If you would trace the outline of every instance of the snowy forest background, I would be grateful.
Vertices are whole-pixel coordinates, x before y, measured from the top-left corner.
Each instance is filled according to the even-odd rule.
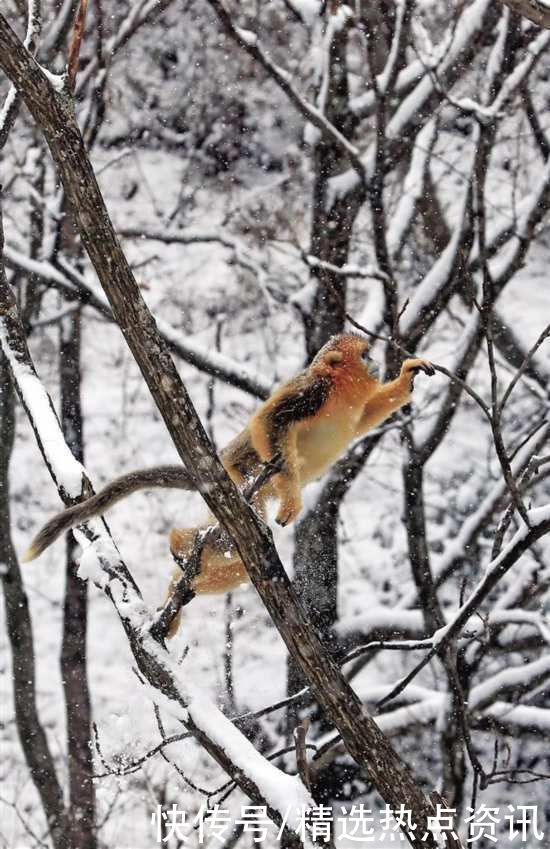
[[[508,805],[538,806],[539,828],[550,834],[549,551],[548,404],[550,128],[548,31],[494,0],[350,3],[300,0],[222,4],[216,0],[90,0],[74,93],[77,120],[117,233],[136,279],[211,439],[220,448],[245,425],[251,413],[276,384],[301,369],[331,334],[345,329],[372,332],[373,354],[391,377],[409,351],[441,366],[433,380],[417,379],[413,405],[358,443],[326,478],[305,490],[305,511],[294,529],[272,527],[277,550],[325,644],[427,794],[435,789],[464,823],[469,807],[500,806],[499,845],[510,845],[504,813]],[[75,577],[80,548],[71,540],[56,543],[40,560],[19,568],[17,556],[61,503],[22,405],[13,399],[6,358],[0,362],[0,562],[5,604],[0,615],[0,846],[148,847],[156,843],[151,813],[176,803],[192,821],[207,798],[237,817],[248,797],[238,788],[228,795],[227,775],[192,735],[160,747],[164,737],[183,735],[182,723],[140,678],[127,636],[109,600],[95,585],[98,565],[85,558],[87,584]],[[179,461],[175,448],[84,251],[70,203],[37,121],[9,93],[9,76],[1,74],[0,142],[5,271],[39,376],[54,400],[67,442],[97,488],[125,470]],[[294,730],[307,716],[307,771],[299,770],[317,804],[380,809],[384,803],[344,745],[295,666],[257,593],[250,585],[228,596],[197,598],[184,610],[182,630],[168,648],[183,677],[230,717],[253,713],[236,724],[258,751],[289,775],[297,772]],[[108,513],[110,531],[150,610],[162,603],[171,569],[168,530],[200,521],[206,510],[197,494],[161,491],[135,495]],[[60,88],[79,2],[5,0],[0,11]],[[451,643],[389,702],[376,706],[435,644],[429,641],[471,596],[483,575],[497,575]],[[251,845],[252,835],[239,824],[207,845]],[[502,551],[509,561],[501,573],[484,572]],[[185,846],[198,846],[199,835],[190,829]],[[531,832],[523,846],[543,845]],[[472,845],[493,845],[486,833]],[[175,834],[164,845],[184,845]]]

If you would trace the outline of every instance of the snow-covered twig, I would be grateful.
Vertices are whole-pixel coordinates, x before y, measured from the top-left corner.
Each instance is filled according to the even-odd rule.
[[[472,157],[468,171],[470,178],[464,188],[459,215],[451,240],[425,277],[414,290],[400,322],[400,330],[408,345],[414,349],[426,328],[449,300],[454,291],[459,271],[465,263],[463,257],[469,253],[473,237],[472,228],[472,179],[476,158],[477,148]]]
[[[291,83],[289,75],[273,63],[259,42],[256,36],[245,35],[233,22],[232,18],[221,0],[208,0],[228,34],[259,63],[269,76],[287,96],[303,117],[317,128],[327,139],[336,144],[348,158],[355,172],[360,183],[366,183],[365,169],[357,149],[325,116],[322,111],[305,100]]]
[[[356,265],[347,264],[342,266],[337,266],[331,263],[321,260],[310,254],[303,253],[302,258],[309,268],[319,268],[327,270],[333,274],[345,277],[364,279],[375,279],[385,283],[388,279],[386,274],[374,266],[367,265],[363,267]]]
[[[396,209],[388,223],[388,233],[387,237],[388,249],[393,262],[398,259],[413,221],[418,203],[423,195],[430,162],[431,155],[437,136],[437,124],[435,120],[429,120],[416,137],[410,160],[409,169],[404,182],[403,192]]]
[[[411,18],[415,4],[414,0],[401,0],[397,5],[396,18],[390,51],[383,71],[375,79],[374,86],[379,95],[386,97],[392,96],[398,74],[400,64],[404,58],[410,27]]]
[[[484,26],[492,6],[491,0],[475,0],[462,11],[450,45],[446,37],[440,48],[441,55],[437,60],[439,77],[448,90],[467,68],[469,60],[476,48],[478,39],[485,31]],[[388,162],[394,165],[403,155],[407,149],[402,140],[408,137],[413,126],[417,127],[427,112],[427,104],[432,102],[434,97],[441,99],[441,94],[436,90],[433,79],[425,73],[411,91],[407,93],[389,121],[386,130],[388,153]],[[357,189],[358,180],[355,173],[348,171],[332,178],[330,198],[332,203],[350,195]],[[362,159],[364,172],[370,180],[374,169],[375,151],[372,145]],[[429,111],[429,116],[434,115],[432,106]],[[396,84],[399,91],[399,77]]]
[[[379,703],[379,708],[394,699],[427,664],[459,635],[466,623],[477,610],[506,573],[514,566],[522,555],[535,542],[550,531],[550,505],[528,510],[529,523],[522,525],[510,542],[495,559],[488,564],[483,577],[451,621],[432,635],[433,647],[420,663],[397,684]]]
[[[436,562],[435,577],[437,586],[441,585],[452,573],[455,566],[459,564],[473,544],[475,540],[487,525],[506,493],[507,489],[505,481],[500,477],[481,501],[477,509],[463,522],[457,535],[446,547],[442,555]],[[518,486],[522,485],[522,473],[529,467],[534,453],[540,450],[548,435],[548,425],[545,425],[528,441],[512,462],[512,472],[518,481]],[[413,599],[408,600],[411,604]]]
[[[121,237],[142,240],[152,240],[161,242],[165,244],[180,244],[184,245],[199,244],[217,243],[232,251],[237,251],[237,243],[220,232],[210,232],[206,231],[190,232],[182,232],[180,231],[172,232],[166,228],[158,229],[147,227],[133,227],[123,226],[116,229]]]
[[[5,145],[11,129],[16,119],[21,99],[14,85],[11,85],[2,108],[0,110],[0,152]],[[41,30],[41,19],[40,0],[28,0],[27,28],[24,43],[25,47],[32,53],[36,53]]]
[[[455,98],[449,94],[444,84],[441,83],[435,69],[426,68],[426,72],[432,77],[435,88],[446,102],[460,112],[473,118],[483,125],[488,125],[498,118],[503,117],[505,108],[512,97],[522,86],[530,73],[545,51],[550,40],[550,33],[542,32],[527,51],[527,55],[508,76],[503,82],[497,95],[492,101],[487,103],[479,102],[469,97]],[[500,49],[500,44],[497,40],[496,49]],[[491,90],[491,82],[490,80],[487,89]],[[499,68],[494,67],[494,71],[498,72]]]
[[[296,829],[301,805],[311,806],[313,801],[299,780],[283,773],[265,760],[223,714],[189,683],[185,689],[180,680],[180,671],[163,647],[150,636],[147,624],[155,620],[153,614],[146,609],[136,584],[121,559],[106,526],[97,519],[81,528],[92,545],[85,550],[81,563],[82,577],[92,577],[112,601],[124,627],[143,676],[156,691],[165,697],[170,707],[250,798],[260,804],[267,804],[270,815],[278,825],[282,825],[289,808],[293,811],[287,823],[290,829]],[[45,462],[65,503],[70,505],[84,493],[88,496],[93,490],[83,467],[72,455],[66,444],[51,401],[36,374],[24,337],[15,302],[5,277],[0,274],[0,345],[9,363],[15,385],[29,417]],[[2,244],[0,227],[0,260]]]
[[[469,699],[469,710],[481,710],[498,700],[509,698],[515,702],[520,698],[547,682],[550,678],[550,657],[546,654],[534,661],[527,663],[523,662],[515,666],[510,666],[488,677],[483,681],[472,688]]]
[[[230,357],[211,350],[207,351],[187,338],[183,338],[180,332],[175,329],[167,322],[159,319],[157,323],[161,333],[172,351],[183,360],[203,371],[258,398],[266,398],[270,393],[272,387],[258,376],[253,374],[244,366],[234,361]],[[63,271],[55,267],[51,262],[35,260],[6,245],[5,250],[6,263],[9,267],[18,268],[41,278],[60,290],[69,299],[75,299],[92,307],[109,320],[113,321],[112,311],[102,291],[94,288],[76,269],[60,257],[59,262],[63,267]]]
[[[516,705],[500,700],[484,710],[482,714],[473,717],[473,726],[484,730],[497,731],[517,738],[525,734],[532,734],[546,740],[550,739],[550,711],[542,707],[527,705]]]

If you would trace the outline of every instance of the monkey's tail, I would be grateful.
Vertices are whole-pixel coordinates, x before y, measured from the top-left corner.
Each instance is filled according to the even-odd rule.
[[[31,561],[39,556],[63,533],[93,517],[104,513],[115,504],[136,491],[155,488],[164,488],[188,490],[194,490],[195,487],[188,472],[181,466],[172,465],[131,472],[116,479],[88,499],[64,510],[52,517],[37,534],[23,557],[22,562]]]

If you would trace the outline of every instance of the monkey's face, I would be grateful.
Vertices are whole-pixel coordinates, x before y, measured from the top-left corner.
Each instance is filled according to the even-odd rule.
[[[346,377],[356,380],[363,380],[366,375],[374,380],[378,380],[379,368],[378,363],[371,357],[369,344],[365,337],[355,334],[342,334],[332,338],[319,352],[313,362],[314,367],[317,365],[327,368],[334,379],[338,380],[339,376]]]
[[[367,343],[360,354],[362,362],[366,365],[369,375],[377,379],[379,378],[380,371],[380,367],[377,361],[373,359],[370,353],[370,347]]]

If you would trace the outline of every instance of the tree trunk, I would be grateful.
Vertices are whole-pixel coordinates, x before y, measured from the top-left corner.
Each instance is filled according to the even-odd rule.
[[[301,519],[295,531],[294,568],[295,584],[308,614],[325,639],[337,617],[338,559],[337,545],[338,499],[321,497],[318,504]],[[338,267],[344,266],[348,259],[353,223],[365,198],[361,188],[350,199],[332,204],[327,211],[327,199],[330,180],[349,166],[338,145],[325,138],[320,138],[315,146],[312,158],[314,173],[310,243],[310,254],[320,261]],[[315,294],[309,310],[303,317],[306,334],[306,353],[309,362],[331,336],[344,330],[346,306],[346,277],[324,268],[314,268],[311,273],[316,282]],[[326,116],[337,129],[348,138],[353,134],[357,119],[349,111],[347,57],[348,27],[343,27],[334,35],[328,54],[329,64],[324,108]],[[289,657],[287,676],[287,689],[290,694],[303,686],[302,675]],[[287,716],[287,724],[294,725],[297,718],[292,705]]]
[[[91,704],[87,676],[87,584],[78,577],[75,556],[77,545],[71,532],[67,536],[66,580],[61,658],[61,669],[66,711],[71,845],[80,849],[94,849],[97,845],[95,826],[95,788],[92,780],[93,770],[93,758],[91,744]],[[61,422],[65,438],[78,462],[84,463],[83,428],[80,393],[80,310],[65,317],[61,323],[60,343]]]
[[[251,579],[290,652],[301,665],[314,694],[342,736],[345,746],[389,805],[407,805],[418,828],[426,834],[425,849],[436,849],[439,841],[428,828],[428,819],[435,809],[413,776],[320,643],[291,587],[264,523],[256,516],[223,469],[198,418],[185,387],[160,336],[117,239],[66,93],[58,94],[36,63],[31,59],[0,12],[0,64],[17,86],[36,123],[43,129],[76,218],[82,241],[93,263],[122,332],[135,357],[180,456],[207,505],[232,537]],[[142,664],[148,680],[162,687],[166,695],[179,699],[165,666],[149,656],[147,667],[143,663],[146,653],[138,642],[133,642],[138,667]],[[199,740],[228,770],[233,767],[221,748],[189,720],[189,726]],[[253,781],[246,781],[239,770],[240,783],[253,799],[258,797]],[[128,624],[127,631],[133,641],[138,637]]]
[[[349,197],[331,204],[327,203],[330,180],[349,167],[349,162],[335,142],[322,136],[315,145],[312,158],[314,174],[310,244],[310,254],[318,260],[340,267],[347,262],[352,231],[355,220],[364,199],[364,189],[360,188]],[[311,307],[303,317],[306,333],[306,347],[308,362],[334,333],[340,333],[344,329],[346,304],[346,277],[322,268],[314,268],[311,273],[317,283]],[[349,109],[348,76],[346,54],[348,38],[348,28],[344,26],[334,36],[328,53],[329,67],[327,71],[329,78],[326,88],[325,113],[329,121],[347,138],[351,137],[357,122]]]
[[[11,537],[11,529],[9,499],[9,466],[14,434],[14,398],[8,367],[4,356],[0,351],[0,562],[3,566],[1,573],[8,637],[11,646],[14,689],[15,721],[21,745],[30,774],[41,801],[53,845],[57,849],[68,849],[63,793],[57,777],[53,760],[44,730],[39,718],[36,703],[35,672],[35,658],[29,606]]]

